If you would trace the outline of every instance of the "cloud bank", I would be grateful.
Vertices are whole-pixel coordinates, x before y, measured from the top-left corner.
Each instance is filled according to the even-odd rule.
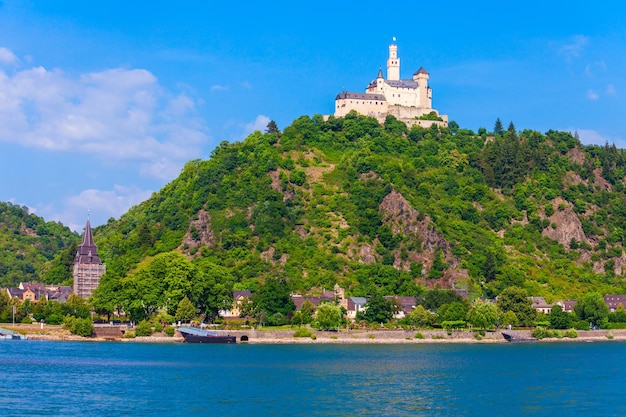
[[[159,85],[157,78],[147,70],[116,68],[74,76],[69,76],[59,69],[50,70],[40,66],[16,71],[10,74],[0,69],[0,142],[14,142],[23,146],[55,152],[70,152],[94,154],[108,160],[137,160],[141,174],[161,179],[169,179],[176,175],[183,163],[200,155],[202,146],[208,139],[206,126],[196,116],[197,101],[182,93],[172,94]],[[5,48],[0,48],[0,63],[9,64],[18,60],[12,52]]]

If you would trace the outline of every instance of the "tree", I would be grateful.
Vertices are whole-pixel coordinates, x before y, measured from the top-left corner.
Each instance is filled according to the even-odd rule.
[[[175,315],[175,320],[185,322],[190,320],[195,316],[197,311],[196,306],[194,306],[192,302],[185,296],[179,303]]]
[[[475,300],[470,309],[467,316],[468,321],[474,325],[481,327],[484,331],[488,326],[492,326],[496,324],[498,319],[498,313],[496,305],[490,302],[481,301],[480,299]]]
[[[514,125],[512,121],[509,124],[508,129],[507,127],[507,132],[513,136],[513,137],[516,136],[516,130]]]
[[[536,310],[532,307],[532,303],[524,289],[517,287],[506,287],[497,298],[497,308],[503,313],[510,311],[514,312],[518,320],[520,326],[527,327],[533,326],[536,315]]]
[[[492,250],[488,250],[485,257],[485,261],[483,265],[483,274],[486,282],[491,282],[497,279],[497,262],[495,254]]]
[[[404,321],[410,325],[422,328],[432,326],[435,318],[435,315],[427,310],[422,305],[418,305],[406,316]]]
[[[498,117],[494,125],[494,134],[497,135],[501,135],[503,132],[503,126],[501,121]]]
[[[468,308],[465,302],[456,301],[449,304],[445,304],[440,307],[437,311],[437,315],[440,322],[447,321],[456,321],[465,320],[468,312]]]
[[[280,313],[289,318],[295,309],[295,305],[290,295],[290,291],[287,283],[285,279],[279,277],[271,276],[266,278],[264,284],[260,286],[257,292],[253,294],[252,298],[257,316],[259,312],[264,312],[268,318],[278,313]]]
[[[212,322],[215,317],[217,317],[219,310],[225,310],[229,309],[233,302],[233,287],[235,279],[228,270],[207,260],[201,260],[196,265],[196,277],[191,287],[191,300],[198,308],[199,313],[205,316],[205,321]],[[244,300],[244,305],[248,305],[247,300]]]
[[[343,320],[343,315],[341,309],[338,305],[331,303],[326,302],[320,304],[317,309],[316,320],[317,325],[320,330],[334,330],[338,329],[341,324]]]
[[[364,307],[366,308],[365,312],[363,315],[364,320],[370,323],[387,323],[392,319],[394,312],[394,305],[391,300],[384,298],[381,294],[372,295]]]
[[[423,303],[424,307],[428,310],[433,311],[437,311],[442,305],[446,304],[450,304],[454,302],[465,302],[462,296],[458,294],[453,290],[441,290],[436,288],[427,292],[426,292]]]
[[[574,308],[575,313],[579,319],[589,322],[591,327],[606,327],[609,311],[602,295],[598,293],[589,293],[582,297],[576,304]]]
[[[550,327],[554,329],[569,329],[571,326],[571,319],[569,314],[563,311],[562,307],[556,304],[551,310],[549,315]]]
[[[266,129],[266,133],[270,133],[271,134],[276,133],[280,133],[280,131],[275,121],[274,120],[270,120],[267,125]]]

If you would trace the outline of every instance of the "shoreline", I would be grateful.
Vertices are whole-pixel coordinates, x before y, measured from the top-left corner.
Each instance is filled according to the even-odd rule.
[[[486,332],[484,337],[477,338],[475,333],[466,331],[454,331],[450,333],[442,330],[346,330],[337,332],[310,330],[315,337],[293,337],[296,329],[290,330],[216,330],[217,335],[229,335],[236,336],[238,344],[357,344],[361,345],[398,344],[481,344],[518,343],[505,340],[500,330]],[[48,332],[42,330],[29,332],[25,332],[29,340],[50,341],[118,342],[129,343],[184,343],[184,339],[177,333],[173,338],[160,333],[150,336],[130,338],[108,337],[84,337],[72,335],[65,331],[53,329]],[[578,338],[548,338],[536,340],[523,340],[532,343],[540,343],[618,341],[626,341],[626,330],[600,330],[578,331]],[[530,330],[514,330],[515,335],[523,339],[532,339]],[[246,336],[248,340],[242,341],[242,336]]]

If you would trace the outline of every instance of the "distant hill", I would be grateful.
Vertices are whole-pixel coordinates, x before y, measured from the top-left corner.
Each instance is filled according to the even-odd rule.
[[[318,293],[338,283],[353,295],[366,295],[380,290],[386,294],[412,295],[421,287],[460,288],[475,296],[494,296],[510,285],[525,287],[531,295],[544,296],[549,300],[572,298],[591,290],[605,293],[626,291],[623,270],[626,260],[623,249],[626,227],[625,157],[615,146],[584,146],[570,133],[551,131],[544,134],[528,130],[517,132],[511,123],[510,130],[489,134],[482,128],[478,134],[451,123],[449,128],[410,128],[389,116],[383,126],[372,118],[350,114],[344,118],[300,117],[282,132],[254,133],[240,143],[221,143],[207,159],[187,162],[179,177],[129,212],[94,231],[101,258],[108,264],[102,292],[122,294],[162,254],[183,254],[189,265],[203,270],[216,267],[231,282],[229,288],[254,290],[268,275],[284,277],[292,292]],[[204,275],[185,274],[191,283],[179,284],[175,292],[168,278],[154,278],[171,291],[165,298],[174,303]],[[182,262],[170,257],[167,262]]]
[[[47,222],[42,218],[28,212],[28,208],[8,203],[0,202],[0,287],[16,286],[20,281],[36,281],[50,283],[71,283],[71,265],[79,239],[78,235],[62,224],[53,222]]]

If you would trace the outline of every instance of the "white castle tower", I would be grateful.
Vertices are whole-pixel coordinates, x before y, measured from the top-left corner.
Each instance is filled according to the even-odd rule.
[[[421,66],[410,79],[401,79],[400,74],[400,59],[398,55],[398,47],[394,39],[394,43],[389,44],[389,55],[387,61],[387,80],[383,75],[382,70],[379,70],[377,76],[368,86],[365,93],[343,92],[336,96],[334,117],[343,117],[353,110],[361,114],[374,117],[380,122],[384,122],[387,115],[392,115],[406,123],[408,127],[415,125],[429,127],[434,124],[444,127],[447,126],[448,119],[447,115],[439,115],[437,111],[432,108],[432,90],[429,85],[429,72]],[[424,118],[427,114],[430,117]]]

